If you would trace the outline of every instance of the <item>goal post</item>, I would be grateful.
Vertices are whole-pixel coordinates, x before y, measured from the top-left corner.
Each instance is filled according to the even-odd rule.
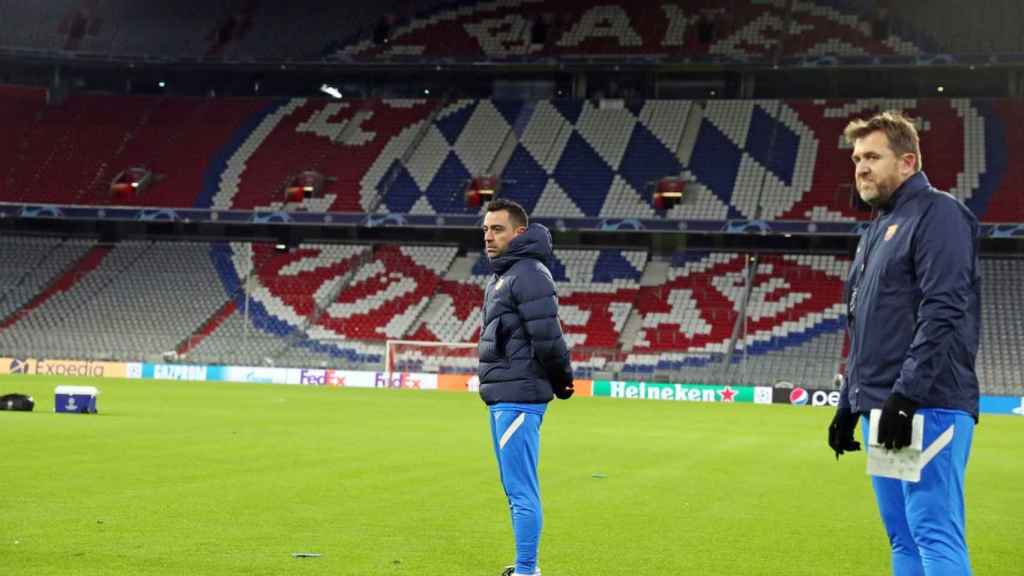
[[[478,363],[477,344],[470,342],[448,342],[405,340],[387,340],[384,358],[384,370],[387,374],[406,372],[437,373],[475,373]]]

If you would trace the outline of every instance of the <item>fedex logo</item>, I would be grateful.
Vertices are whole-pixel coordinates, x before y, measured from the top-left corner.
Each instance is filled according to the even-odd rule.
[[[304,369],[300,371],[299,381],[299,385],[324,386],[338,387],[345,386],[345,376],[334,370],[314,370]]]
[[[404,372],[398,373],[381,373],[379,372],[375,374],[374,387],[379,388],[410,388],[419,389],[423,388],[421,379],[409,373]]]

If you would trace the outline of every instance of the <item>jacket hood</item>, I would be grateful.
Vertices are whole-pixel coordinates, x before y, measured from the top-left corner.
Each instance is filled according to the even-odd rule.
[[[505,252],[490,261],[492,269],[498,274],[502,274],[518,261],[527,258],[538,260],[547,266],[553,255],[551,235],[548,229],[540,224],[534,223],[529,225],[526,231],[511,240]]]

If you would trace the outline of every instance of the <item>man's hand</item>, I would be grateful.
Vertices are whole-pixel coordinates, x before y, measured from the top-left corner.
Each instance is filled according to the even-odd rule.
[[[567,384],[565,384],[558,386],[553,386],[555,396],[558,398],[563,400],[568,399],[573,395],[574,391],[573,379],[569,379]]]
[[[888,449],[899,449],[911,444],[913,416],[919,404],[896,392],[892,392],[883,405],[878,425],[878,442]]]
[[[860,443],[854,439],[854,432],[859,416],[850,412],[849,408],[838,408],[828,429],[828,443],[835,453],[837,459],[845,452],[860,451]]]

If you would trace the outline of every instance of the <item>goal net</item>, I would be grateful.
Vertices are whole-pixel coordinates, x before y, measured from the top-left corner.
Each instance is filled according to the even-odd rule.
[[[459,343],[401,340],[388,340],[386,344],[384,371],[388,373],[409,372],[432,373],[452,373],[471,374],[476,372],[478,362],[477,343]]]

